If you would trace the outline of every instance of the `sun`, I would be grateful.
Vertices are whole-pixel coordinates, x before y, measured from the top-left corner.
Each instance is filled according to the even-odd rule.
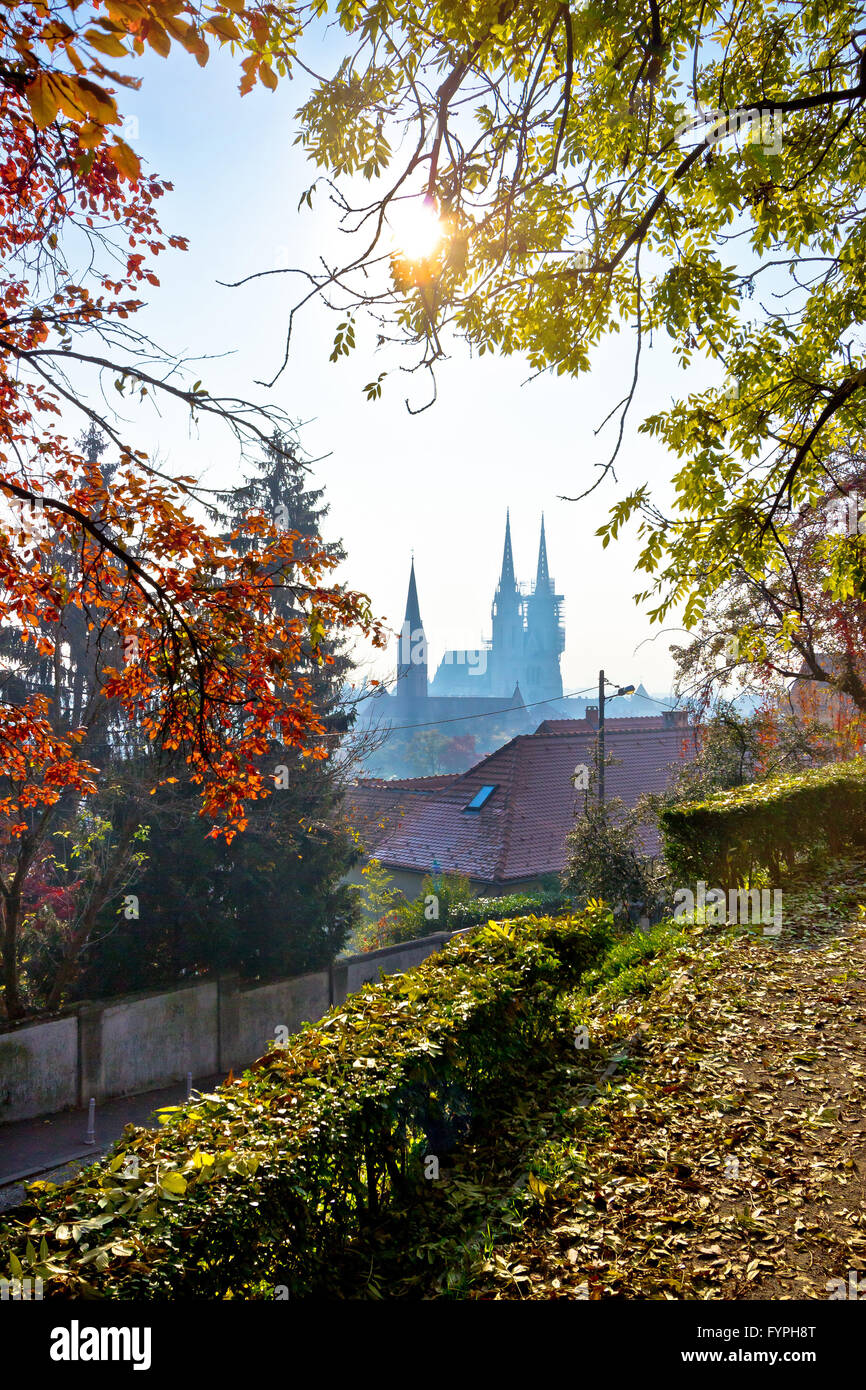
[[[395,249],[409,261],[425,261],[435,254],[445,238],[445,229],[432,199],[426,198],[394,205],[389,211],[388,218],[394,241]]]

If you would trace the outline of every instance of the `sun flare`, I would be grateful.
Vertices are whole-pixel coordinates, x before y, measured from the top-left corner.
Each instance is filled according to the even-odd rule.
[[[396,250],[408,260],[419,261],[428,259],[435,254],[445,237],[445,229],[432,201],[425,200],[395,205],[389,213],[389,221]]]

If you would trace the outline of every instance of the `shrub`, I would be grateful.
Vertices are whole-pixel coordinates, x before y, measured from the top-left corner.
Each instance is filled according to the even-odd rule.
[[[835,855],[853,845],[866,845],[866,763],[863,759],[827,766],[715,794],[705,800],[665,808],[658,819],[665,846],[665,855],[673,880],[689,883],[700,879],[726,889],[751,881],[763,870],[777,883],[781,874],[821,851]]]
[[[122,1298],[266,1296],[281,1284],[290,1297],[333,1292],[358,1239],[393,1194],[403,1195],[422,1180],[422,1157],[434,1143],[446,1148],[513,1083],[514,1068],[558,1035],[557,1003],[610,943],[610,913],[599,910],[563,919],[531,918],[487,926],[450,944],[415,970],[366,988],[257,1062],[239,1081],[164,1111],[165,1126],[157,1133],[129,1127],[113,1154],[61,1188],[36,1183],[27,1206],[6,1214],[0,1232],[11,1276],[42,1277],[46,1297],[92,1296]]]
[[[587,794],[583,815],[578,817],[566,842],[567,860],[561,880],[565,889],[586,899],[595,898],[624,905],[629,902],[641,902],[649,912],[655,911],[660,896],[652,863],[640,847],[639,836],[642,815],[636,810],[628,810],[620,799],[609,799],[602,807]]]
[[[457,930],[492,920],[501,920],[518,916],[552,914],[572,911],[574,906],[573,899],[561,891],[547,890],[536,893],[517,893],[491,898],[479,897],[450,906],[448,917],[448,929]]]

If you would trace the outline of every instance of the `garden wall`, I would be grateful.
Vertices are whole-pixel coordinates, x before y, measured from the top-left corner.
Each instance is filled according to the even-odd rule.
[[[331,970],[247,987],[234,974],[156,992],[147,992],[83,1005],[52,1021],[17,1025],[0,1032],[0,1124],[86,1105],[91,1098],[98,1101],[156,1089],[185,1080],[189,1074],[196,1079],[243,1068],[262,1055],[280,1027],[295,1034],[304,1022],[314,1022],[369,980],[413,968],[451,937],[445,932],[337,961]]]

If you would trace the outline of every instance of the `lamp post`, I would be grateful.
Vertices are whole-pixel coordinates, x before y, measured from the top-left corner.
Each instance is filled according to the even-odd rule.
[[[605,687],[607,683],[603,668],[599,673],[599,714],[598,737],[598,800],[599,808],[603,809],[605,802]],[[630,694],[634,692],[636,686],[632,685],[618,687],[612,698]]]

